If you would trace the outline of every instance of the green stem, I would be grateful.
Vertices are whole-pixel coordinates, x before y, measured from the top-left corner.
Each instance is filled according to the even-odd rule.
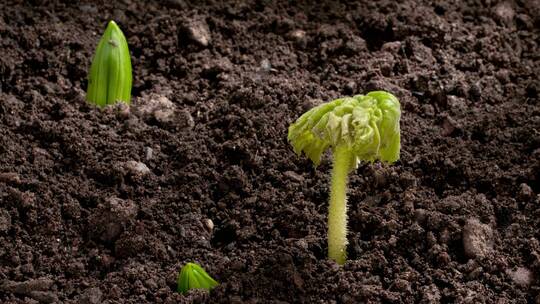
[[[340,145],[333,149],[333,165],[331,181],[331,188],[328,221],[328,256],[342,266],[346,259],[347,231],[347,197],[346,199],[347,190],[348,174],[350,170],[353,155],[348,147],[344,145]]]

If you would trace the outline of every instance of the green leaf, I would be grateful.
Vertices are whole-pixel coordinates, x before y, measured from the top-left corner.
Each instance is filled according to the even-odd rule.
[[[177,280],[177,291],[183,294],[187,293],[191,289],[201,289],[210,290],[217,286],[219,283],[212,278],[202,267],[195,263],[187,263],[181,270]]]
[[[398,99],[391,94],[383,91],[376,91],[363,95],[341,98],[318,106],[308,111],[289,127],[288,134],[288,139],[297,154],[305,153],[315,165],[319,165],[322,154],[328,148],[335,148],[341,145],[348,147],[354,156],[351,169],[355,168],[359,161],[371,161],[379,160],[387,162],[394,162],[399,159],[400,145],[400,105]]]
[[[93,59],[88,78],[87,100],[92,103],[102,107],[108,105],[120,102],[130,103],[132,84],[132,72],[131,61],[127,41],[123,33],[114,21],[110,21],[104,33],[99,42]]]

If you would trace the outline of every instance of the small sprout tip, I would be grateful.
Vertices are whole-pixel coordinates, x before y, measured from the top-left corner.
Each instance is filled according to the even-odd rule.
[[[219,283],[212,278],[202,267],[195,263],[190,262],[183,266],[178,277],[177,282],[177,291],[183,294],[187,293],[191,289],[204,289],[209,291],[218,285]]]
[[[130,103],[132,84],[132,72],[131,61],[127,41],[124,35],[118,26],[114,21],[110,21],[104,33],[99,42],[92,62],[88,78],[87,101],[101,107],[119,102]]]

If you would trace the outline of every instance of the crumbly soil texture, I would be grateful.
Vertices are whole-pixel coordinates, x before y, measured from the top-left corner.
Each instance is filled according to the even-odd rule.
[[[210,1],[0,1],[0,303],[534,303],[540,303],[540,154],[539,55],[540,2],[536,0],[342,1],[238,1],[234,2]],[[340,97],[364,93],[374,90],[387,90],[401,99],[402,158],[395,164],[363,163],[350,175],[348,261],[342,268],[326,259],[326,220],[331,159],[329,154],[316,169],[306,157],[295,155],[287,141],[287,126],[312,106]],[[87,74],[95,47],[109,20],[116,20],[130,44],[134,78],[131,104],[98,109],[86,103]],[[194,290],[185,295],[176,292],[176,279],[182,264],[195,260],[221,284],[210,292]]]

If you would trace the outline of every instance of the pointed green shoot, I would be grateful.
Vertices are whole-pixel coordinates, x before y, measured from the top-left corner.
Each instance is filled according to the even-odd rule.
[[[383,91],[376,91],[363,95],[341,98],[318,106],[308,111],[289,127],[288,134],[288,139],[298,156],[303,152],[315,165],[319,165],[322,154],[329,148],[333,151],[333,165],[328,222],[328,256],[339,264],[344,264],[346,259],[347,232],[346,195],[348,174],[357,167],[360,161],[372,162],[378,160],[385,162],[392,163],[399,159],[400,149],[400,104],[397,98],[391,94]]]
[[[124,35],[118,26],[114,21],[110,21],[101,39],[98,44],[91,66],[88,81],[87,100],[91,103],[101,107],[119,102],[130,103],[132,83],[132,72],[131,61],[127,41]]]
[[[183,266],[177,280],[178,285],[177,290],[178,292],[183,294],[187,293],[191,289],[203,289],[210,290],[217,286],[219,283],[212,278],[207,273],[202,267],[195,263],[188,263],[184,266]]]

